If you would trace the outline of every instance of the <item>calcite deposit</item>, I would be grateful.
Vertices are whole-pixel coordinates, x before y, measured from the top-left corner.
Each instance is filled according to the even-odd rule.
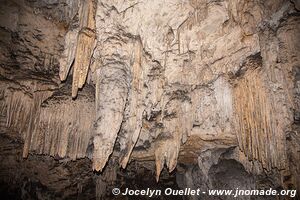
[[[105,174],[97,181],[103,184],[107,177],[117,177],[107,172],[113,165],[132,170],[130,163],[134,161],[144,163],[150,162],[157,182],[165,169],[178,172],[179,187],[199,184],[181,176],[199,176],[213,185],[220,166],[233,166],[250,176],[271,177],[279,188],[300,188],[299,128],[300,114],[300,4],[298,0],[134,0],[22,0],[2,0],[0,15],[0,124],[2,132],[12,138],[16,137],[23,142],[23,157],[43,155],[66,161],[88,158],[93,162],[89,163],[90,169]],[[196,171],[190,171],[194,165],[198,167]]]

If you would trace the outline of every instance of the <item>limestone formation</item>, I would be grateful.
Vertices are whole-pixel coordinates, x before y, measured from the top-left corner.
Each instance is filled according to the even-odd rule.
[[[19,136],[24,143],[23,157],[39,154],[52,156],[59,160],[74,160],[88,157],[92,162],[92,170],[104,173],[96,182],[102,184],[111,177],[116,177],[115,172],[107,173],[117,165],[125,169],[131,168],[133,161],[152,162],[157,180],[168,171],[181,173],[180,168],[186,170],[179,175],[182,185],[198,185],[187,177],[196,173],[211,185],[217,185],[212,177],[217,177],[219,167],[234,165],[242,174],[251,173],[248,177],[264,175],[274,177],[282,188],[300,188],[297,178],[300,170],[299,159],[293,149],[299,149],[300,93],[300,53],[300,30],[299,1],[271,0],[262,1],[252,0],[223,0],[219,1],[205,0],[99,0],[11,1],[5,0],[1,3],[0,22],[0,84],[0,127]],[[100,199],[105,189],[97,186]],[[195,164],[199,166],[195,173],[190,171]]]

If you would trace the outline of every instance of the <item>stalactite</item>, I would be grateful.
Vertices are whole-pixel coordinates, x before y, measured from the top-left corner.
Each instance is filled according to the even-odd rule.
[[[82,1],[79,5],[79,27],[69,31],[66,35],[65,40],[65,49],[62,57],[60,60],[60,78],[62,81],[66,79],[72,64],[74,63],[73,79],[72,88],[72,96],[74,99],[77,95],[78,89],[83,87],[87,76],[90,64],[90,60],[95,46],[96,32],[95,33],[96,23],[95,19],[96,9],[96,2],[93,0],[89,0],[87,1]]]
[[[277,114],[273,103],[272,96],[268,91],[266,86],[262,78],[263,76],[262,72],[257,69],[256,70],[250,71],[239,81],[234,91],[235,103],[235,109],[237,117],[238,125],[237,135],[240,148],[250,160],[258,160],[262,163],[263,167],[269,170],[273,168],[281,169],[285,167],[285,162],[286,158],[285,153],[285,143],[284,145],[285,137],[282,128],[276,124],[278,113]]]
[[[192,123],[187,117],[187,115],[190,111],[191,107],[189,102],[189,98],[183,94],[177,91],[173,93],[173,97],[170,98],[174,100],[168,102],[165,106],[164,111],[163,122],[164,126],[163,131],[160,135],[155,143],[156,148],[155,149],[156,174],[156,180],[158,181],[161,172],[165,163],[170,173],[174,170],[176,166],[181,143],[183,141],[184,136],[189,136],[192,128]]]
[[[41,111],[41,106],[44,100],[45,100],[53,93],[51,92],[45,92],[43,93],[34,93],[33,96],[33,104],[30,110],[30,120],[28,125],[27,126],[27,130],[25,133],[24,142],[23,153],[23,157],[27,157],[29,153],[30,149],[31,142],[33,133],[36,131],[36,128],[38,124]]]
[[[175,169],[175,168],[177,164],[177,160],[181,143],[182,135],[183,133],[180,126],[180,122],[177,117],[165,123],[166,128],[164,130],[167,132],[163,133],[162,137],[166,137],[157,142],[155,151],[156,169],[156,179],[158,182],[159,178],[160,175],[165,163],[170,173],[171,172]]]
[[[5,126],[20,133],[24,140],[23,157],[27,157],[30,152],[62,157],[60,158],[68,157],[73,159],[86,157],[86,151],[92,132],[94,112],[94,102],[80,99],[76,101],[59,99],[58,100],[54,97],[48,98],[52,95],[52,91],[47,91],[35,92],[32,94],[21,91],[12,91],[6,90],[3,94],[7,97],[0,103],[1,116],[6,117]]]
[[[27,157],[30,150],[31,138],[36,126],[40,112],[41,105],[43,101],[49,97],[53,93],[49,91],[41,92],[36,92],[32,94],[26,93],[23,91],[11,91],[7,90],[3,92],[6,97],[4,102],[2,101],[0,106],[2,115],[6,117],[6,122],[5,126],[18,132],[21,134],[24,140],[23,157]]]
[[[64,51],[60,59],[59,60],[60,65],[59,72],[60,80],[64,82],[67,78],[69,72],[74,61],[75,56],[76,52],[76,49],[78,41],[78,35],[80,30],[83,26],[84,25],[80,22],[78,27],[72,28],[67,32],[65,36],[64,47]],[[78,1],[74,1],[74,7],[78,8],[78,16],[80,20],[83,16],[82,15],[84,14],[83,9],[84,2],[80,0]]]
[[[122,153],[120,157],[120,163],[123,168],[125,168],[127,164],[132,151],[136,143],[140,133],[142,125],[142,120],[143,114],[145,107],[143,104],[143,100],[144,100],[142,88],[143,86],[143,81],[142,77],[143,73],[142,58],[142,45],[138,39],[134,44],[133,60],[132,71],[132,75],[131,88],[129,94],[129,102],[126,108],[125,113],[129,113],[124,115],[127,116],[124,123],[124,127],[122,127],[123,131],[127,133],[124,134],[125,137],[121,139],[120,144],[121,142],[121,151]]]
[[[61,81],[65,81],[67,78],[69,72],[74,60],[75,56],[77,43],[78,31],[80,30],[76,29],[73,29],[75,30],[70,30],[65,36],[65,48],[62,56],[59,61],[60,65],[59,73],[60,79]]]
[[[87,75],[90,63],[90,61],[94,47],[95,37],[95,32],[88,28],[86,28],[81,30],[78,37],[78,41],[75,58],[74,65],[73,79],[72,90],[72,97],[74,98],[77,96],[78,88],[82,88],[85,82]]]
[[[114,144],[118,134],[123,118],[123,114],[125,107],[126,102],[128,95],[129,83],[128,68],[126,64],[121,62],[113,62],[101,67],[101,68],[96,71],[97,76],[96,89],[96,121],[95,125],[96,127],[94,135],[93,169],[97,171],[101,171],[107,162],[109,157],[113,150]]]
[[[84,2],[82,10],[83,13],[79,23],[83,24],[83,28],[79,32],[76,50],[74,65],[73,79],[72,88],[72,97],[74,98],[77,96],[78,88],[82,88],[86,80],[90,63],[90,61],[95,45],[96,34],[95,29],[96,23],[95,19],[96,9],[95,3],[93,0],[89,0]]]
[[[5,97],[4,101],[2,101],[1,106],[1,110],[2,114],[6,119],[5,126],[9,128],[12,128],[20,132],[25,131],[30,118],[30,114],[32,109],[33,104],[31,96],[22,92],[23,91],[5,91],[3,92]]]
[[[63,99],[54,96],[47,100],[41,108],[39,114],[35,120],[35,124],[32,130],[32,134],[30,142],[30,150],[33,152],[55,156],[62,158],[67,157],[73,159],[86,157],[86,151],[91,136],[93,124],[93,117],[95,116],[94,109],[94,105],[92,101],[84,100],[80,99],[76,101],[72,101],[71,99]]]
[[[233,97],[232,90],[230,85],[226,79],[222,77],[219,77],[214,83],[214,88],[215,98],[217,102],[217,108],[216,108],[219,113],[218,116],[220,117],[220,121],[219,125],[221,126],[222,131],[226,131],[228,124],[227,122],[230,122],[233,116]]]

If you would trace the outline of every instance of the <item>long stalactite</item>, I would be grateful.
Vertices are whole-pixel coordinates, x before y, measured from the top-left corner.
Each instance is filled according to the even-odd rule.
[[[238,124],[237,136],[239,143],[240,149],[247,155],[249,160],[258,160],[262,163],[263,167],[270,171],[273,168],[283,169],[286,165],[286,160],[285,149],[286,147],[283,142],[285,137],[281,127],[276,124],[277,116],[274,103],[272,98],[272,94],[268,93],[267,87],[262,79],[263,75],[259,68],[252,71],[247,72],[245,76],[239,81],[234,91],[235,106],[235,110],[237,117]]]

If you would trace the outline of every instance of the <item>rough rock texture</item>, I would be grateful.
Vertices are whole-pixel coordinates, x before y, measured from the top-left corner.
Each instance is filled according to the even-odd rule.
[[[156,180],[166,167],[170,173],[180,164],[198,166],[204,180],[210,181],[208,187],[216,187],[215,183],[224,167],[233,166],[241,171],[241,177],[235,177],[240,185],[248,185],[240,179],[248,177],[252,186],[257,187],[251,181],[265,177],[274,179],[271,184],[285,188],[300,188],[299,177],[300,167],[299,163],[300,79],[300,30],[299,1],[273,0],[217,0],[149,0],[54,0],[48,1],[22,0],[1,0],[0,23],[0,127],[5,129],[5,133],[17,136],[23,143],[23,158],[37,154],[50,155],[57,159],[70,160],[88,158],[92,160],[91,169],[107,173],[109,161],[124,168],[133,160],[155,162]]]

